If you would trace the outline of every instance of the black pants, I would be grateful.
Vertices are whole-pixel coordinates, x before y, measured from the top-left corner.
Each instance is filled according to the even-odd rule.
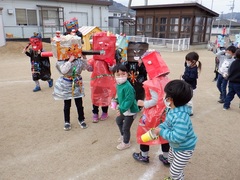
[[[129,143],[131,134],[130,131],[131,126],[134,120],[133,116],[125,116],[121,114],[121,115],[116,118],[116,122],[119,128],[120,132],[123,137],[123,141],[125,144]]]
[[[78,114],[78,118],[79,122],[83,121],[85,119],[84,114],[84,109],[82,105],[82,98],[75,98],[74,101],[75,99],[75,103],[77,110]],[[64,117],[65,123],[70,123],[70,113],[71,103],[71,99],[67,100],[64,100]]]
[[[161,144],[162,151],[165,152],[169,152],[170,147],[169,144],[170,143],[165,143],[167,144]],[[143,152],[148,152],[149,150],[149,145],[146,145],[140,144],[140,150]]]
[[[93,114],[98,114],[99,112],[99,106],[97,106],[93,105],[93,111],[92,109]],[[100,107],[102,108],[102,112],[105,113],[109,112],[108,111],[108,106],[103,106],[105,107]]]

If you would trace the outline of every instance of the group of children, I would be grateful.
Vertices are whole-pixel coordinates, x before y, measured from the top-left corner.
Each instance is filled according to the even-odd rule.
[[[116,63],[114,58],[116,49],[115,45],[116,41],[115,37],[106,32],[96,33],[93,37],[93,50],[98,51],[104,51],[104,54],[94,54],[92,59],[87,60],[85,55],[80,52],[71,52],[65,56],[65,54],[55,56],[58,60],[56,66],[61,75],[56,81],[53,94],[54,99],[64,101],[64,130],[71,130],[70,116],[71,100],[74,99],[78,114],[78,120],[80,127],[84,129],[88,127],[85,121],[84,110],[82,97],[84,97],[84,87],[81,73],[84,69],[92,72],[90,86],[93,111],[92,121],[95,123],[108,118],[108,108],[113,100],[117,102],[116,113],[116,123],[119,129],[120,135],[118,142],[117,149],[122,150],[126,149],[130,147],[131,127],[137,115],[141,110],[141,116],[139,120],[137,131],[137,142],[140,146],[140,152],[134,152],[132,156],[136,160],[143,163],[149,163],[149,158],[148,154],[150,145],[154,145],[161,144],[163,154],[159,154],[159,159],[165,165],[170,165],[170,176],[166,179],[184,179],[184,175],[183,170],[189,160],[192,156],[197,141],[197,137],[193,130],[192,124],[190,118],[193,113],[193,107],[191,101],[193,93],[197,86],[198,71],[201,69],[201,64],[198,54],[195,52],[188,53],[185,58],[185,71],[180,80],[174,80],[170,81],[168,77],[169,69],[158,51],[154,51],[146,50],[131,62],[129,64],[123,63]],[[146,142],[142,142],[141,136],[153,128],[154,132],[158,138],[152,141]],[[66,37],[59,37],[61,41],[57,40],[51,43],[55,48],[55,52],[59,52],[58,46]],[[76,33],[70,33],[70,39],[76,43],[82,40]],[[137,68],[141,70],[148,79],[139,80]],[[144,90],[141,98],[138,96],[140,92],[135,86],[138,79],[138,86]],[[53,80],[48,76],[49,87],[52,87]],[[71,26],[74,24],[70,20],[71,28],[76,30],[77,26]],[[102,107],[102,114],[99,118],[99,107]],[[231,87],[235,90],[234,82]],[[25,52],[28,52],[26,47]]]
[[[231,102],[234,98],[235,94],[240,98],[240,68],[239,63],[240,53],[240,49],[236,47],[232,45],[226,48],[222,47],[217,48],[216,57],[218,63],[217,64],[217,87],[219,91],[220,94],[218,102],[222,104],[223,104],[223,110],[228,110],[230,107]]]

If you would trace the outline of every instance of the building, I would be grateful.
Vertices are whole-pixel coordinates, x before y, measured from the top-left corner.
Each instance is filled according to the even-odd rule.
[[[217,19],[213,21],[212,28],[212,34],[214,35],[221,34],[222,32],[222,28],[225,27],[226,29],[226,34],[231,34],[229,35],[235,34],[239,34],[240,30],[240,23],[235,21],[231,21],[226,19]],[[230,26],[230,30],[229,28]]]
[[[53,37],[57,29],[64,33],[63,22],[72,18],[75,17],[78,19],[79,27],[84,26],[89,26],[108,27],[108,7],[113,4],[112,0],[1,0],[0,9],[2,8],[2,14],[4,29],[5,34],[7,34],[11,37],[18,38],[27,38],[33,35],[33,32],[41,32],[44,38]]]
[[[190,45],[199,44],[206,44],[210,39],[212,22],[214,17],[218,17],[220,15],[211,10],[197,3],[182,3],[180,4],[169,4],[159,5],[137,6],[131,6],[131,10],[132,9],[136,11],[136,16],[135,35],[143,35],[148,37],[165,38],[173,39],[180,38],[190,38]]]

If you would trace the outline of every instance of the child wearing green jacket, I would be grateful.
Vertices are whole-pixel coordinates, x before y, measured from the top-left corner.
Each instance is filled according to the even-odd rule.
[[[131,126],[139,109],[136,100],[135,95],[135,91],[131,84],[127,80],[128,74],[127,69],[124,65],[120,64],[116,65],[113,70],[117,84],[117,96],[116,100],[118,104],[117,111],[117,115],[116,122],[119,128],[121,136],[117,141],[121,143],[117,146],[117,149],[122,150],[129,148],[131,146],[130,141],[130,137],[131,133],[130,132]]]

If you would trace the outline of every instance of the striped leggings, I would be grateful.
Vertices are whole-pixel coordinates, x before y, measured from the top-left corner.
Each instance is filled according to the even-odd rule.
[[[170,164],[170,174],[172,179],[175,180],[184,180],[184,174],[183,170],[185,166],[186,166],[188,162],[191,158],[194,150],[182,151],[174,151],[172,150],[174,149],[170,148],[168,156],[168,160]]]

